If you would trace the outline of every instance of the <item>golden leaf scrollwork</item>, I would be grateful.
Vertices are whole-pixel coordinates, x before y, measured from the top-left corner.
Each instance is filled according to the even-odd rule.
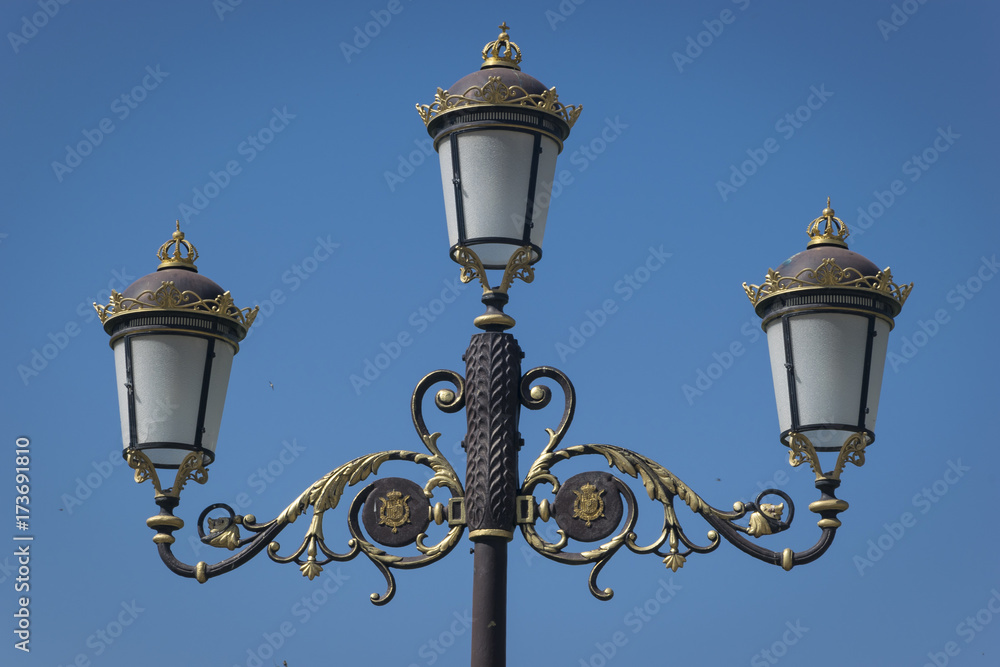
[[[813,445],[807,436],[801,433],[792,432],[783,441],[789,448],[789,463],[794,467],[807,461],[816,475],[817,480],[826,478],[838,480],[847,462],[859,467],[863,466],[865,459],[865,449],[869,441],[869,435],[863,432],[851,434],[840,449],[834,469],[828,473],[822,472],[817,454]]]
[[[855,433],[850,436],[841,449],[833,472],[831,476],[836,479],[839,479],[846,463],[851,463],[859,468],[865,464],[865,449],[868,443],[868,436],[864,433]]]
[[[238,525],[239,517],[235,521],[227,517],[221,517],[217,519],[208,518],[207,521],[211,537],[206,542],[211,546],[233,550],[239,545],[240,537]]]
[[[137,484],[149,480],[153,483],[155,496],[179,498],[180,493],[187,481],[192,480],[203,485],[208,480],[208,472],[203,463],[203,456],[201,452],[190,452],[178,467],[173,486],[164,491],[154,465],[147,455],[140,450],[130,447],[126,452],[126,461],[130,468],[135,470],[134,478]]]
[[[461,266],[460,277],[461,282],[468,283],[478,278],[485,294],[493,291],[506,294],[515,279],[519,279],[530,284],[534,278],[534,270],[531,264],[533,252],[531,246],[524,246],[517,248],[508,260],[506,264],[500,286],[495,288],[490,287],[484,266],[475,251],[465,246],[458,246],[454,251],[453,260]]]
[[[247,328],[251,326],[258,312],[258,307],[240,309],[236,307],[229,290],[213,299],[204,299],[191,290],[180,291],[172,281],[164,281],[156,290],[144,290],[135,297],[126,297],[114,290],[107,306],[93,304],[103,325],[110,318],[130,311],[141,310],[184,310],[205,312],[230,319]]]
[[[537,94],[528,93],[522,86],[504,84],[500,76],[490,76],[484,85],[470,87],[460,94],[452,94],[439,87],[436,92],[434,101],[429,105],[416,104],[417,111],[426,125],[437,116],[461,107],[484,105],[516,106],[534,108],[554,115],[562,119],[571,129],[577,120],[582,110],[582,106],[576,105],[566,106],[558,101],[558,93],[554,87]]]
[[[662,560],[665,566],[675,572],[679,569],[682,568],[686,561],[686,558],[682,555],[678,553],[671,553]]]
[[[749,525],[746,532],[753,537],[757,537],[772,534],[771,524],[767,519],[780,520],[785,505],[782,503],[777,505],[771,504],[761,504],[759,508],[760,512],[753,512],[749,518]]]
[[[505,294],[515,279],[519,279],[530,284],[534,278],[534,270],[531,265],[532,253],[532,248],[529,246],[522,246],[515,251],[507,262],[501,284],[496,290]]]
[[[178,469],[173,486],[165,492],[165,495],[179,496],[180,492],[189,480],[194,481],[199,484],[205,484],[208,478],[208,472],[203,463],[203,454],[200,452],[191,452],[184,459]]]
[[[468,283],[474,279],[478,278],[482,286],[485,294],[490,290],[484,266],[476,253],[468,247],[460,246],[455,249],[453,257],[454,261],[461,265],[460,278],[461,282]]]
[[[788,434],[787,439],[784,443],[789,447],[789,464],[793,467],[797,467],[804,463],[808,463],[815,474],[817,479],[821,479],[824,475],[815,449],[808,437],[801,433],[793,432]]]
[[[363,552],[382,572],[390,586],[384,595],[373,594],[370,599],[377,604],[388,602],[394,594],[395,582],[388,568],[396,566],[417,567],[445,556],[458,542],[464,529],[464,524],[451,526],[446,535],[436,544],[425,544],[426,534],[420,534],[416,539],[416,546],[421,556],[405,557],[388,553],[365,539],[357,523],[356,508],[352,508],[349,524],[352,536],[348,543],[350,551],[339,555],[326,545],[323,533],[323,522],[326,512],[338,506],[346,488],[354,485],[377,473],[381,465],[387,461],[408,461],[430,467],[435,473],[424,485],[424,494],[429,498],[436,487],[447,487],[456,497],[463,497],[462,484],[454,470],[441,453],[436,444],[439,433],[430,434],[420,431],[421,438],[431,455],[401,450],[389,450],[359,457],[337,468],[315,482],[303,492],[269,525],[291,524],[312,506],[312,519],[301,544],[295,551],[286,556],[279,556],[280,544],[272,542],[266,551],[273,561],[281,563],[297,562],[304,577],[312,579],[320,575],[324,564],[334,560],[345,561]],[[388,498],[382,509],[386,524],[394,527],[408,522],[410,517],[405,498]]]
[[[135,470],[134,477],[136,483],[141,483],[150,479],[154,487],[155,494],[159,496],[163,494],[159,479],[154,466],[149,458],[139,450],[130,447],[126,452],[126,461],[130,468]]]
[[[877,272],[875,276],[866,276],[853,267],[841,268],[833,258],[825,258],[817,268],[807,268],[800,271],[794,276],[784,276],[770,268],[761,286],[743,284],[747,296],[755,306],[763,299],[785,291],[819,287],[834,287],[864,289],[872,290],[893,298],[902,306],[912,290],[913,284],[901,285],[894,284],[890,268]]]

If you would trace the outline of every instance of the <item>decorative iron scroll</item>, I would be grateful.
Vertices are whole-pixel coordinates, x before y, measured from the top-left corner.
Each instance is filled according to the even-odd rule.
[[[198,519],[198,533],[205,544],[238,552],[228,559],[212,565],[201,562],[193,566],[179,562],[171,552],[172,532],[184,524],[170,513],[179,499],[157,492],[162,513],[146,522],[160,532],[153,540],[158,543],[161,557],[173,572],[202,582],[239,567],[265,549],[273,562],[297,564],[303,575],[311,579],[320,575],[325,565],[335,561],[348,561],[363,553],[386,578],[387,591],[370,595],[372,603],[379,605],[389,602],[395,594],[395,581],[391,569],[411,569],[425,566],[446,556],[458,543],[465,528],[463,517],[454,517],[451,509],[465,497],[460,478],[436,445],[440,434],[428,432],[422,413],[422,402],[428,389],[440,382],[450,382],[455,388],[439,390],[434,400],[436,406],[448,414],[464,408],[465,381],[460,374],[440,369],[424,377],[416,386],[411,402],[411,412],[415,428],[429,454],[400,450],[389,450],[359,457],[340,466],[315,482],[274,519],[259,524],[253,515],[240,516],[228,505],[221,503],[207,507]],[[398,507],[399,497],[387,495],[381,509],[390,533],[413,532],[411,525],[424,526],[432,519],[439,524],[448,521],[450,528],[437,544],[426,544],[426,533],[417,532],[409,543],[415,543],[418,555],[403,556],[387,552],[368,539],[362,529],[360,513],[377,484],[370,484],[358,493],[348,509],[348,527],[351,535],[345,552],[334,551],[326,542],[323,532],[323,522],[327,511],[337,508],[346,489],[378,473],[380,466],[388,461],[407,461],[428,467],[435,472],[422,488],[423,497],[431,498],[435,488],[444,487],[452,494],[446,505],[422,503],[426,515],[411,522],[409,508]],[[310,523],[300,544],[288,554],[281,554],[281,544],[274,540],[281,531],[311,509]],[[136,472],[137,481],[148,478],[144,467]],[[224,516],[211,518],[210,513],[222,510]],[[240,528],[251,534],[241,538]]]
[[[441,433],[429,433],[421,409],[427,390],[443,381],[455,387],[438,390],[433,402],[442,412],[453,413],[466,408],[466,380],[454,371],[438,370],[425,376],[415,387],[410,406],[414,426],[428,453],[393,450],[364,455],[346,463],[316,481],[275,518],[260,524],[253,515],[240,516],[224,503],[208,506],[198,519],[198,532],[204,544],[237,552],[229,558],[211,565],[201,561],[194,566],[180,562],[172,553],[173,534],[184,522],[171,514],[188,479],[203,483],[207,475],[199,455],[191,454],[181,466],[172,488],[164,491],[149,460],[138,451],[127,459],[138,481],[153,480],[160,514],[147,520],[163,561],[174,573],[203,582],[241,566],[263,550],[276,563],[296,563],[304,576],[314,579],[328,563],[348,561],[363,553],[386,577],[387,591],[369,596],[375,605],[387,604],[395,594],[394,569],[414,569],[438,561],[454,549],[466,528],[466,496],[460,478],[436,445]],[[849,506],[833,494],[840,480],[830,475],[816,476],[821,498],[810,504],[810,510],[820,515],[821,536],[815,545],[801,552],[768,550],[751,540],[788,530],[794,517],[794,505],[786,493],[776,489],[763,490],[752,503],[737,502],[729,512],[712,507],[670,471],[641,454],[608,444],[586,444],[557,449],[573,420],[576,392],[565,374],[551,367],[535,367],[522,375],[516,391],[521,405],[535,411],[547,407],[553,395],[548,386],[534,383],[546,378],[560,385],[566,401],[557,429],[545,429],[550,438],[516,492],[516,521],[530,547],[551,560],[572,565],[593,564],[588,583],[592,595],[605,601],[613,596],[612,588],[599,589],[596,579],[605,565],[623,547],[638,554],[655,554],[675,573],[691,554],[713,552],[724,539],[751,556],[787,569],[818,559],[830,547],[840,522],[836,516]],[[552,471],[556,463],[585,455],[598,455],[619,472],[641,481],[649,499],[664,506],[660,535],[646,546],[637,543],[638,502],[630,486],[614,474],[595,472],[578,474],[562,484]],[[350,537],[343,553],[327,545],[322,526],[327,511],[337,508],[346,489],[376,474],[386,461],[407,461],[430,468],[434,473],[423,487],[401,478],[384,478],[363,488],[350,504],[347,520]],[[674,509],[677,497],[711,526],[705,545],[690,540]],[[312,508],[311,521],[301,542],[295,549],[283,555],[276,536]],[[863,464],[865,440],[845,444],[835,470],[838,476],[845,463]],[[557,542],[548,542],[538,533],[535,523],[553,518],[559,526]],[[447,521],[450,528],[439,542],[427,545],[425,529],[431,520],[440,525]],[[550,484],[557,502],[536,501],[532,493],[541,485]],[[595,548],[577,552],[566,551],[570,539],[586,542],[607,540]],[[404,556],[381,549],[376,543],[392,547],[415,544],[418,554]],[[427,502],[439,486],[451,492],[447,504]],[[777,496],[783,503],[763,503],[770,496]],[[800,462],[810,459],[804,450]],[[242,538],[240,528],[251,534]],[[209,516],[219,510],[224,516]]]
[[[535,506],[530,514],[532,520],[519,523],[523,534],[531,548],[549,559],[568,564],[594,564],[588,581],[591,593],[599,599],[608,600],[614,595],[611,588],[598,588],[597,577],[610,558],[623,547],[638,554],[656,554],[675,573],[692,553],[708,553],[718,548],[723,538],[758,559],[789,569],[794,565],[810,562],[822,555],[832,542],[836,525],[820,523],[824,530],[817,544],[802,553],[788,549],[778,552],[762,548],[749,539],[782,532],[790,527],[794,514],[794,505],[786,493],[776,489],[766,489],[751,503],[736,502],[731,513],[712,507],[671,472],[651,459],[630,450],[607,444],[586,444],[557,449],[572,421],[575,408],[575,392],[569,379],[555,368],[539,367],[526,372],[521,382],[522,404],[532,410],[544,408],[552,398],[550,388],[532,384],[542,378],[552,379],[562,387],[566,402],[558,429],[546,429],[550,439],[528,471],[518,495],[530,499]],[[663,522],[660,534],[651,544],[639,545],[634,531],[639,514],[638,503],[629,485],[612,474],[603,486],[587,476],[587,483],[573,491],[576,497],[571,514],[556,515],[560,540],[551,543],[538,534],[535,518],[547,520],[552,512],[548,500],[535,501],[532,494],[539,485],[548,484],[557,496],[557,511],[562,484],[551,470],[559,462],[589,454],[602,456],[612,468],[641,481],[650,499],[663,505]],[[572,532],[586,536],[590,523],[604,513],[600,500],[617,493],[624,498],[627,510],[610,539],[593,549],[577,552],[566,551]],[[687,536],[675,512],[674,499],[679,499],[708,522],[713,529],[707,532],[708,544],[697,544]],[[825,511],[843,511],[847,504],[833,498],[832,491],[839,482],[821,479],[824,504],[813,503]],[[779,504],[761,502],[768,496],[778,496],[783,502]],[[747,516],[748,526],[736,523]],[[787,507],[788,520],[780,518]],[[595,473],[577,475],[581,478]]]

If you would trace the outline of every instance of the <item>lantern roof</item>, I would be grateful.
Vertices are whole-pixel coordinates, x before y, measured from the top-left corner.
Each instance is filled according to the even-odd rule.
[[[582,110],[582,106],[566,106],[559,102],[555,87],[549,88],[533,77],[522,72],[519,65],[523,56],[519,46],[510,40],[506,22],[499,25],[501,32],[497,39],[486,44],[482,50],[483,63],[480,69],[461,78],[446,90],[438,87],[434,102],[428,105],[415,105],[431,136],[437,135],[437,125],[434,120],[450,112],[469,111],[470,107],[485,106],[515,106],[540,111],[555,117],[564,125],[564,135],[568,134]]]
[[[775,297],[785,297],[791,292],[801,293],[806,290],[835,289],[860,290],[886,304],[892,317],[899,313],[913,286],[895,284],[889,267],[881,270],[869,259],[848,249],[846,239],[850,233],[845,223],[836,217],[828,198],[826,207],[819,217],[809,223],[807,230],[810,239],[805,250],[786,260],[776,269],[769,269],[764,283],[758,286],[744,283],[744,288],[759,315],[763,316],[769,310]]]
[[[125,315],[167,310],[181,310],[220,318],[236,325],[239,339],[243,338],[256,316],[258,308],[237,308],[230,294],[214,281],[199,273],[194,263],[199,255],[194,245],[185,238],[178,221],[176,231],[172,234],[172,238],[160,246],[156,256],[161,260],[157,270],[136,280],[121,293],[112,290],[110,302],[105,306],[94,304],[105,330],[110,334],[117,324],[114,319]]]

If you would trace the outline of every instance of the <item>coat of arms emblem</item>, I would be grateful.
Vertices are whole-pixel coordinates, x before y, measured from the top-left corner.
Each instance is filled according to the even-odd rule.
[[[399,527],[409,522],[410,518],[410,511],[407,502],[411,496],[403,496],[401,492],[392,489],[385,497],[379,498],[381,505],[379,512],[379,524],[388,526],[392,528],[392,533],[396,533]]]
[[[594,484],[583,484],[579,491],[574,491],[576,498],[574,502],[574,508],[573,517],[585,521],[588,528],[591,526],[591,522],[604,517],[604,500],[601,496],[605,493],[605,490],[598,490]]]

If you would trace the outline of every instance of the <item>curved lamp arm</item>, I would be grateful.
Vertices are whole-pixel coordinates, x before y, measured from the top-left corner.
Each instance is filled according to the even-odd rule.
[[[668,469],[642,454],[609,444],[586,444],[557,449],[572,422],[575,410],[575,389],[566,375],[553,367],[537,367],[524,373],[517,388],[521,405],[534,411],[547,407],[553,395],[548,386],[533,383],[544,378],[558,383],[566,399],[558,428],[546,430],[550,438],[516,492],[516,521],[530,547],[549,559],[569,565],[593,565],[588,583],[593,596],[606,601],[614,595],[612,589],[597,587],[597,577],[610,558],[623,547],[638,554],[656,554],[675,573],[692,553],[712,553],[724,539],[747,554],[786,569],[818,559],[830,546],[841,522],[836,517],[849,506],[834,495],[845,463],[864,464],[865,434],[855,434],[844,446],[833,473],[822,473],[814,448],[805,435],[792,432],[786,440],[792,466],[808,463],[813,468],[821,495],[808,509],[821,515],[819,541],[803,551],[774,551],[760,546],[754,539],[788,530],[794,517],[794,503],[782,490],[766,489],[751,503],[736,502],[730,512],[712,507]],[[396,593],[392,569],[412,569],[435,563],[453,550],[465,530],[465,491],[457,474],[436,445],[440,434],[428,432],[421,407],[428,389],[443,381],[454,386],[437,392],[433,401],[439,410],[450,414],[466,408],[465,378],[452,371],[438,370],[426,375],[415,387],[410,406],[414,426],[428,453],[393,450],[364,455],[346,463],[318,479],[275,518],[260,524],[253,515],[240,516],[224,502],[208,506],[198,518],[198,533],[204,544],[237,552],[213,565],[202,561],[190,566],[172,554],[173,533],[185,524],[173,514],[186,481],[206,482],[208,476],[199,452],[190,454],[179,467],[173,486],[164,492],[151,461],[137,449],[126,456],[137,482],[152,480],[161,513],[147,520],[162,560],[173,573],[202,582],[238,568],[264,550],[273,562],[297,564],[303,575],[315,579],[328,563],[347,561],[363,554],[385,575],[387,590],[369,597],[377,605],[388,603]],[[561,483],[551,470],[558,462],[586,455],[601,455],[616,470],[641,481],[650,499],[663,505],[663,521],[659,536],[648,545],[637,544],[638,503],[630,486],[613,474],[599,472],[581,473]],[[332,550],[323,536],[324,513],[337,507],[346,489],[376,474],[386,461],[406,461],[429,467],[434,473],[422,488],[405,478],[383,478],[363,488],[349,505],[348,527],[351,534],[345,553]],[[686,535],[673,506],[677,497],[710,525],[707,544],[697,544]],[[311,521],[299,546],[285,555],[275,537],[312,507]],[[559,526],[557,542],[548,542],[538,533],[535,523],[553,518]],[[426,529],[431,520],[450,527],[439,543],[426,545]],[[386,552],[367,537],[386,547],[415,545],[419,554],[407,556]],[[606,541],[595,548],[579,552],[566,551],[570,538],[583,542]],[[551,485],[556,503],[535,500],[534,490],[544,484]],[[452,494],[446,505],[428,502],[437,487],[447,488]],[[778,504],[762,502],[771,495],[783,500]],[[226,515],[213,518],[210,513],[221,510]],[[240,527],[251,535],[240,536]]]
[[[810,510],[820,514],[821,535],[815,545],[799,553],[787,548],[779,552],[764,548],[751,539],[788,530],[794,517],[794,504],[789,496],[778,489],[766,489],[751,503],[736,502],[730,513],[711,506],[666,468],[639,453],[609,444],[585,444],[556,450],[572,420],[575,408],[575,394],[571,382],[560,370],[541,366],[524,374],[521,385],[522,405],[533,410],[544,408],[551,400],[551,391],[544,385],[531,386],[537,379],[550,378],[561,386],[566,402],[558,429],[547,429],[549,442],[531,466],[519,491],[519,523],[524,537],[534,550],[554,561],[576,565],[593,564],[588,586],[594,596],[605,601],[613,596],[611,588],[599,589],[596,578],[610,558],[623,547],[636,553],[653,553],[663,558],[664,565],[675,571],[683,566],[689,554],[714,552],[724,538],[746,554],[786,569],[818,559],[830,546],[841,522],[835,517],[849,505],[834,496],[844,461],[863,462],[863,444],[838,461],[835,473],[823,474],[808,439],[798,433],[792,453],[793,466],[807,460],[817,472],[816,485],[822,497],[810,505]],[[650,545],[639,545],[634,530],[639,513],[636,499],[630,487],[617,477],[606,473],[583,473],[561,483],[551,470],[556,463],[583,455],[599,455],[620,472],[641,481],[650,499],[664,505],[661,534]],[[677,497],[709,523],[708,544],[697,545],[685,533],[673,508]],[[558,542],[548,542],[536,531],[537,518],[547,521],[554,516],[558,525]],[[591,542],[610,538],[597,548],[580,552],[564,552],[570,538]],[[532,493],[539,484],[549,484],[557,498],[553,507],[547,499],[537,503]],[[777,504],[761,502],[768,496],[779,496],[784,502]],[[746,526],[736,522],[747,517]],[[781,520],[787,507],[788,519]]]
[[[421,404],[426,391],[437,382],[448,381],[456,388],[438,391],[434,404],[444,412],[457,412],[464,406],[464,379],[452,371],[438,370],[421,379],[414,391],[411,406],[414,425],[429,454],[399,450],[384,451],[359,457],[329,472],[306,489],[276,518],[260,524],[253,515],[238,516],[230,506],[220,502],[204,509],[198,519],[199,538],[208,545],[238,552],[212,565],[202,561],[192,566],[181,561],[172,553],[173,533],[185,524],[173,514],[182,488],[189,479],[203,484],[208,478],[199,452],[190,454],[180,466],[173,487],[163,491],[154,467],[145,455],[134,449],[126,457],[138,483],[149,479],[153,482],[160,513],[146,521],[157,533],[153,538],[163,562],[176,574],[202,582],[234,570],[265,550],[272,562],[295,563],[310,580],[319,575],[327,563],[350,560],[363,553],[383,573],[388,586],[384,594],[372,593],[371,602],[380,605],[391,601],[396,589],[391,569],[411,569],[428,565],[446,556],[457,544],[465,528],[462,500],[465,493],[461,481],[436,444],[441,433],[429,433],[423,418]],[[324,513],[337,507],[346,488],[377,474],[380,466],[387,461],[407,461],[428,467],[435,473],[422,488],[403,478],[386,478],[363,488],[353,500],[348,513],[348,525],[351,535],[346,553],[335,552],[326,544],[323,533]],[[280,555],[281,546],[274,538],[312,507],[311,521],[301,544],[288,555]],[[386,552],[367,538],[361,525],[380,543],[396,547],[415,543],[419,555],[402,556]],[[432,519],[439,525],[447,521],[450,529],[438,543],[427,545],[425,529]],[[446,487],[452,494],[447,506],[438,503],[432,507],[428,501],[436,487]],[[369,523],[362,514],[367,505],[382,521]],[[227,515],[213,519],[208,515],[219,509]],[[240,527],[253,535],[241,538]],[[405,498],[397,488],[412,490]]]

